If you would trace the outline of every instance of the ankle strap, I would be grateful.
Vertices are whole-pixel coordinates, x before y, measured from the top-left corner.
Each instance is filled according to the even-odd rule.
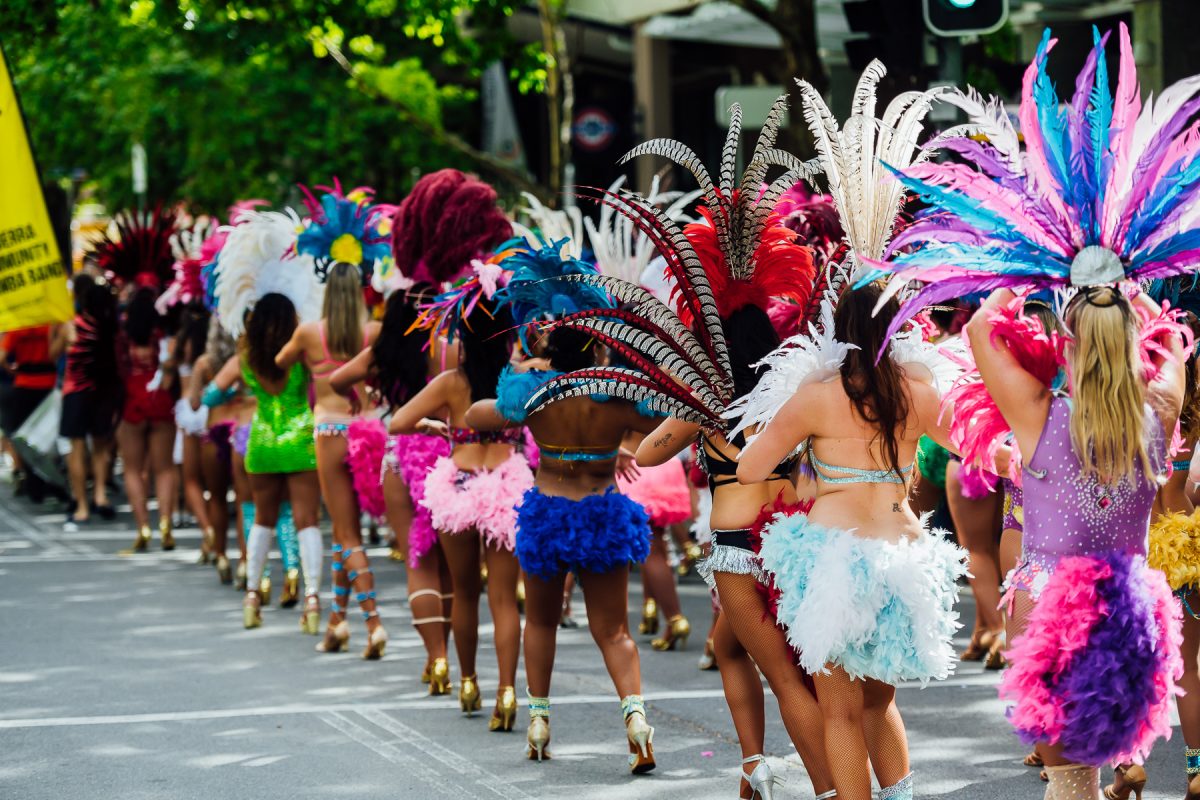
[[[764,754],[756,754],[743,759],[741,763],[744,765],[747,764],[758,761],[761,762],[766,763],[766,759]]]
[[[530,719],[539,718],[544,718],[548,719],[550,715],[550,697],[535,697],[531,695],[527,688],[527,699]]]
[[[1200,774],[1200,748],[1185,748],[1186,771],[1189,776]]]
[[[407,598],[410,604],[416,598],[427,596],[438,597],[440,600],[440,592],[434,589],[425,588],[427,589],[423,589],[417,590],[409,594]]]
[[[912,800],[913,794],[913,773],[910,773],[899,782],[891,786],[882,788],[878,796],[879,800]]]
[[[645,707],[643,695],[629,695],[621,699],[621,705],[623,716],[627,719],[632,713],[640,713],[645,717]]]
[[[821,794],[816,796],[815,800],[830,800],[837,797],[837,790],[833,789]]]

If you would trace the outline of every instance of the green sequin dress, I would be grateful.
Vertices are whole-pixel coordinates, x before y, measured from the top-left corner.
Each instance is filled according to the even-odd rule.
[[[251,424],[249,440],[245,457],[245,470],[251,474],[269,474],[302,472],[316,469],[314,442],[314,416],[309,403],[309,373],[302,363],[294,364],[288,372],[286,384],[280,394],[274,395],[265,390],[244,360],[241,365],[243,380],[257,398],[257,407]]]

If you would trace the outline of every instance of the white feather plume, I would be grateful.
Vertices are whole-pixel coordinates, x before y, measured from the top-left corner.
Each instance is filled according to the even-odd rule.
[[[514,232],[527,240],[531,247],[540,248],[543,243],[549,243],[567,239],[567,243],[560,251],[564,258],[581,259],[584,239],[583,216],[578,207],[574,206],[559,210],[550,208],[541,203],[536,196],[526,192],[521,195],[529,205],[518,210],[527,217],[533,228],[540,232],[541,237],[528,226],[513,222]]]
[[[302,222],[293,210],[287,208],[286,212],[261,211],[247,211],[239,217],[239,224],[222,228],[230,234],[221,252],[216,286],[217,310],[222,326],[235,339],[243,333],[245,316],[259,299],[269,293],[279,293],[288,297],[295,306],[301,323],[320,319],[324,290],[323,285],[317,280],[311,257],[294,254],[294,245]]]
[[[606,204],[601,204],[597,223],[586,217],[583,222],[600,273],[634,283],[641,282],[648,266],[656,255],[656,250],[647,236],[637,229],[632,220]],[[648,204],[662,208],[666,217],[683,225],[697,220],[685,213],[703,193],[699,190],[688,192],[672,191],[660,192],[660,178],[655,175],[645,199]],[[607,188],[610,193],[617,193],[625,184],[625,176],[620,176]]]

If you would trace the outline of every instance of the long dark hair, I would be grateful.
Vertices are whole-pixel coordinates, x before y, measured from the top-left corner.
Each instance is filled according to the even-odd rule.
[[[372,381],[390,407],[400,406],[417,394],[426,384],[428,366],[424,346],[428,338],[420,332],[408,332],[418,315],[417,304],[431,292],[429,284],[419,284],[408,290],[394,292],[387,300],[380,332],[372,347],[373,361]]]
[[[109,284],[92,281],[78,298],[86,329],[79,331],[76,358],[68,358],[67,371],[77,370],[76,381],[86,386],[93,387],[101,396],[115,401],[122,395],[123,383],[115,378],[118,373],[117,342],[118,326],[118,311],[116,298]]]
[[[765,310],[755,305],[745,305],[721,320],[727,344],[734,381],[735,399],[743,396],[755,388],[766,369],[751,367],[780,345],[780,339]]]
[[[568,372],[595,366],[596,358],[596,339],[586,332],[564,327],[557,327],[552,329],[546,338],[544,355],[549,361],[555,371]]]
[[[206,350],[209,322],[209,313],[201,307],[189,307],[183,312],[178,333],[176,337],[173,358],[177,365],[192,365]]]
[[[162,319],[155,306],[156,294],[150,287],[143,287],[136,290],[126,307],[124,329],[125,334],[130,343],[144,347],[153,344],[156,332],[160,331]]]
[[[849,351],[841,367],[841,383],[856,412],[863,420],[877,429],[876,434],[888,469],[900,475],[899,440],[898,428],[908,419],[910,400],[902,369],[887,353],[876,364],[876,357],[887,344],[885,336],[888,325],[899,310],[899,303],[894,297],[888,300],[877,313],[872,314],[883,289],[877,284],[869,284],[860,289],[843,292],[834,315],[834,333],[837,340],[859,347]]]
[[[275,358],[292,336],[298,324],[295,307],[289,298],[280,293],[268,293],[258,300],[248,318],[242,346],[248,366],[261,378],[277,381],[283,378],[287,373],[276,364]]]
[[[481,299],[468,317],[464,318],[460,324],[458,333],[461,341],[462,357],[459,365],[470,385],[472,402],[494,398],[500,373],[509,362],[511,356],[514,324],[507,307],[501,308],[493,301]]]

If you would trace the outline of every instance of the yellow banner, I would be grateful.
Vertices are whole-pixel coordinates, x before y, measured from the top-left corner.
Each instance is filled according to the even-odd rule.
[[[0,163],[4,179],[0,182],[0,332],[72,319],[73,308],[60,253],[48,213],[32,151],[12,80],[4,55],[0,49]]]

